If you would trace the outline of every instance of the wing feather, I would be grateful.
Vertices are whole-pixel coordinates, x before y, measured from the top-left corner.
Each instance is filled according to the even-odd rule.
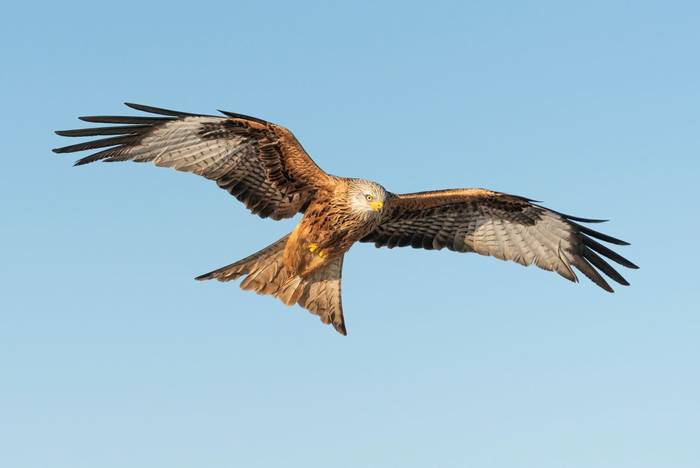
[[[98,161],[115,162],[121,161],[151,162],[158,166],[196,174],[214,181],[241,201],[256,215],[278,219],[290,217],[305,209],[311,199],[318,190],[331,188],[335,180],[314,163],[290,131],[280,126],[255,118],[239,114],[224,112],[225,117],[194,114],[130,103],[125,103],[130,108],[153,115],[150,116],[93,116],[79,117],[83,121],[118,125],[72,130],[56,131],[59,136],[74,137],[108,136],[101,138],[54,149],[55,153],[69,153],[99,149],[99,151],[77,160],[76,166]]]
[[[565,215],[533,203],[530,199],[482,189],[457,189],[390,196],[385,205],[385,213],[379,226],[361,241],[374,243],[378,247],[411,246],[415,248],[438,249],[446,248],[461,252],[473,252],[519,263],[526,266],[534,264],[540,268],[555,272],[572,281],[578,281],[573,266],[599,286],[609,292],[613,291],[600,272],[621,285],[630,285],[603,257],[628,268],[637,269],[636,265],[594,239],[618,245],[630,245],[624,241],[593,230],[578,223],[603,221]]]

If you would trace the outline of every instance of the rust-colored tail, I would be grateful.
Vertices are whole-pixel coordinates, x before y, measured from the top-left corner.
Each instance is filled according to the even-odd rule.
[[[343,335],[347,334],[344,322],[341,297],[342,256],[305,278],[289,275],[284,268],[283,259],[284,251],[289,234],[276,242],[241,260],[195,278],[197,280],[216,279],[220,281],[230,281],[246,275],[240,285],[241,289],[254,291],[259,294],[275,296],[288,305],[298,304],[302,307],[319,316],[323,323],[332,323],[335,329]]]
[[[220,281],[229,281],[234,280],[244,275],[248,275],[241,284],[242,288],[256,291],[261,294],[274,294],[288,278],[284,270],[282,259],[288,236],[286,236],[276,242],[245,258],[236,262],[195,278],[197,280],[203,280],[216,279]]]

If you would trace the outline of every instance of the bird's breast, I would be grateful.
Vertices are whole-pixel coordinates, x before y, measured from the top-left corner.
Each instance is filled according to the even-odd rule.
[[[377,225],[374,220],[355,215],[350,211],[329,203],[325,204],[317,203],[308,207],[302,219],[290,236],[285,251],[285,268],[292,274],[304,274],[321,267],[344,253],[356,242],[372,230]]]

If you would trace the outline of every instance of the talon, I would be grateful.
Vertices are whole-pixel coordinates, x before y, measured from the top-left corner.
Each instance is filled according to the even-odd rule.
[[[327,254],[325,251],[320,251],[318,254],[319,257],[321,258],[325,258]]]
[[[310,243],[308,247],[308,250],[313,253],[314,252],[318,249],[318,245],[315,243]]]

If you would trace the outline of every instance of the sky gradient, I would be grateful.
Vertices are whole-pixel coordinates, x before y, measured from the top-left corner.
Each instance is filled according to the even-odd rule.
[[[472,467],[595,468],[697,467],[700,456],[700,319],[697,295],[698,181],[700,174],[700,5],[696,2],[431,2],[427,4],[351,2],[207,2],[188,5],[123,1],[118,3],[13,4],[5,8],[0,30],[2,119],[0,190],[0,466],[17,468],[354,467]],[[102,164],[73,168],[74,155],[54,155],[49,149],[69,143],[51,132],[81,126],[78,115],[131,113],[124,100],[203,114],[222,109],[262,117],[290,128],[322,168],[334,174],[371,178],[394,192],[477,186],[530,197],[557,211],[612,220],[599,230],[633,243],[617,250],[642,268],[623,272],[632,285],[609,295],[585,279],[574,285],[551,273],[469,254],[355,246],[345,258],[343,290],[348,337],[342,337],[301,309],[240,290],[236,283],[194,282],[193,277],[246,256],[289,232],[296,221],[275,222],[251,216],[233,197],[197,176],[144,165]]]

